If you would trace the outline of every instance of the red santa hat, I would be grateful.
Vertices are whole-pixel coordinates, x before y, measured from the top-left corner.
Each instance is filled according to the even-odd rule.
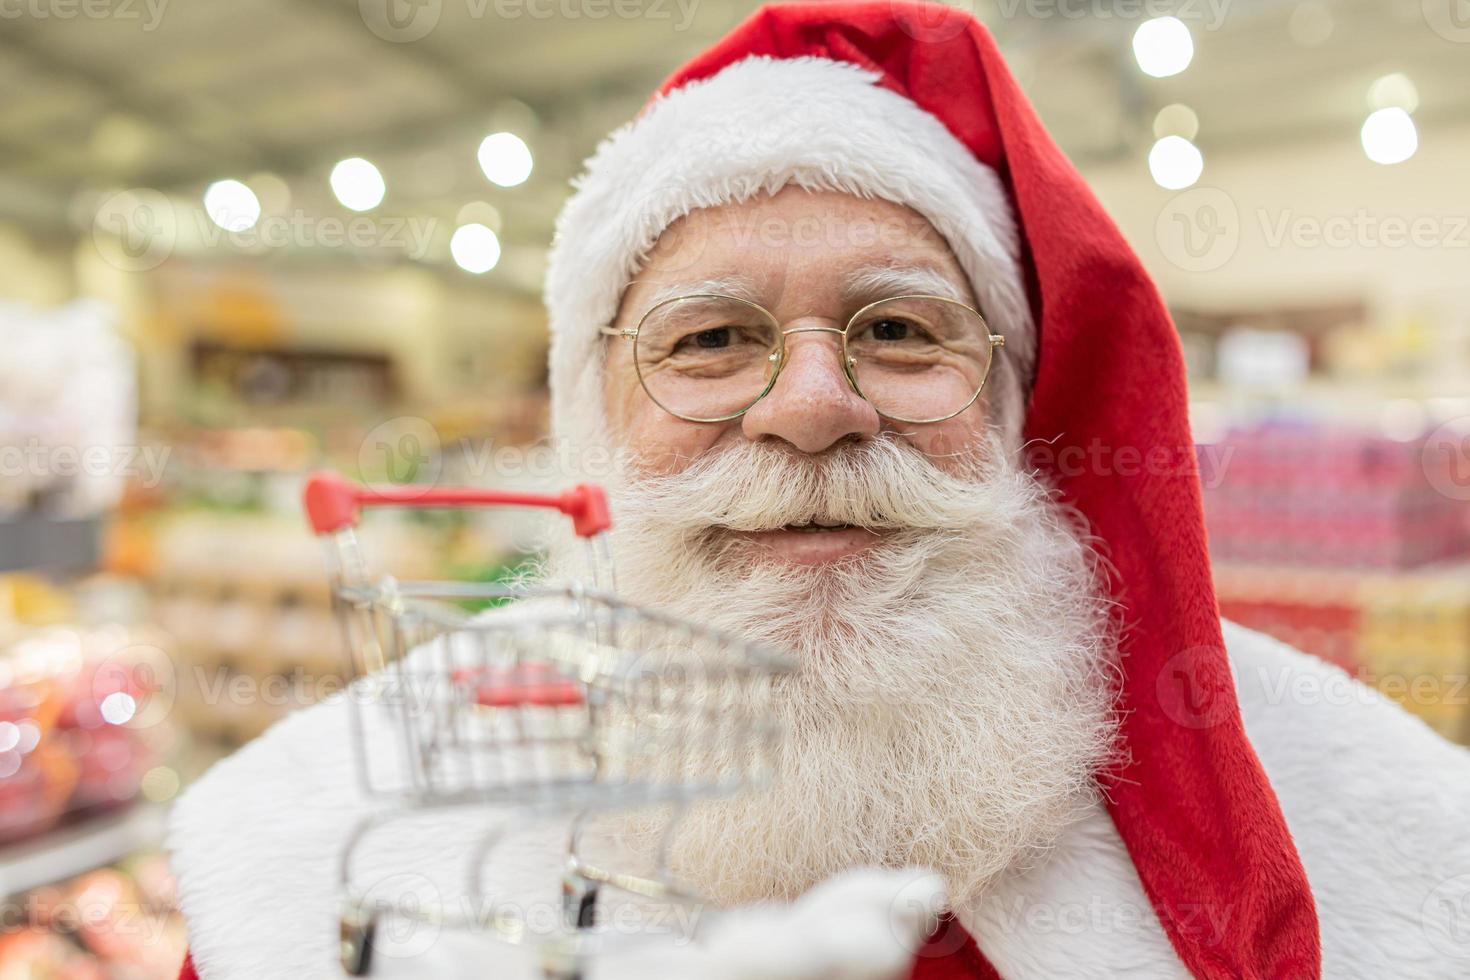
[[[1118,697],[1125,764],[1101,776],[1109,810],[1169,939],[1187,968],[1199,977],[1306,977],[1320,974],[1320,943],[1310,889],[1274,794],[1244,734],[1223,643],[1207,555],[1178,338],[1154,285],[1084,182],[1047,135],[984,28],[968,15],[939,5],[879,0],[767,6],[672,75],[639,118],[610,136],[593,156],[559,222],[545,290],[552,331],[553,416],[559,435],[574,441],[602,437],[599,326],[613,320],[622,291],[659,235],[681,215],[793,184],[885,199],[913,207],[944,236],[970,278],[983,312],[1008,339],[997,393],[1002,408],[1029,393],[1023,435],[1046,449],[1039,468],[1087,520],[1113,576],[1110,586],[1125,623]],[[970,946],[969,971],[993,972]],[[1229,922],[1223,937],[1198,926],[1204,921]]]

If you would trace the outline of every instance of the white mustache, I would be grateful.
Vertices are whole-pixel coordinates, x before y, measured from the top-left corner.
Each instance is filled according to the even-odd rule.
[[[989,493],[987,487],[1016,475],[998,463],[1002,449],[997,438],[965,455],[949,457],[950,471],[944,470],[917,448],[895,435],[840,446],[816,456],[778,445],[745,442],[697,458],[685,471],[670,476],[640,476],[615,500],[615,512],[636,514],[639,522],[657,521],[672,529],[696,532],[717,528],[744,531],[762,531],[812,523],[847,524],[878,530],[968,530],[1014,520],[1028,495]]]

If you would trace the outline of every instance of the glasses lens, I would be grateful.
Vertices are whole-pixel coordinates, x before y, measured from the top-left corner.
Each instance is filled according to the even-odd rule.
[[[943,420],[962,411],[976,399],[990,369],[992,354],[989,329],[978,313],[961,304],[929,297],[898,297],[862,310],[847,332],[847,352],[858,389],[881,414],[895,420],[914,422]]]
[[[712,421],[731,417],[751,406],[762,395],[775,369],[780,342],[779,327],[764,309],[734,298],[714,295],[695,295],[666,301],[652,308],[640,323],[635,343],[635,359],[640,379],[651,398],[668,411],[694,421]]]

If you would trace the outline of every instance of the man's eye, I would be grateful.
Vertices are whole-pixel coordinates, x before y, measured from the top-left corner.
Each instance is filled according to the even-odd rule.
[[[909,324],[901,320],[885,318],[875,322],[872,327],[873,338],[880,341],[899,341],[907,339],[909,335]]]
[[[695,343],[702,348],[721,348],[729,346],[731,339],[729,327],[723,327],[700,331],[695,336]]]

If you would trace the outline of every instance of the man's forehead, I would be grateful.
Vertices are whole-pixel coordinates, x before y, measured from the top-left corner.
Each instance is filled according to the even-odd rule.
[[[828,280],[824,289],[847,306],[859,305],[879,299],[904,294],[937,295],[963,302],[969,302],[970,291],[963,282],[957,282],[956,270],[946,264],[925,256],[917,256],[908,261],[876,260],[864,256],[836,254],[819,272]],[[718,293],[762,305],[773,305],[782,299],[790,282],[786,266],[774,265],[764,268],[716,268],[709,271],[686,270],[680,274],[661,276],[640,276],[635,282],[637,296],[645,308],[675,297],[703,293]],[[810,284],[801,282],[803,290],[810,290]]]
[[[697,236],[730,248],[745,250],[779,248],[794,250],[838,247],[927,248],[945,244],[926,217],[906,205],[874,197],[861,197],[833,191],[813,191],[789,186],[773,195],[762,194],[742,201],[696,209],[670,225],[662,237]]]
[[[674,222],[660,235],[624,297],[638,312],[673,296],[702,292],[722,293],[770,307],[797,294],[803,303],[819,300],[849,305],[903,293],[924,293],[973,302],[971,287],[946,241],[922,215],[906,206],[875,198],[862,198],[842,193],[787,187],[774,194],[694,211]]]

